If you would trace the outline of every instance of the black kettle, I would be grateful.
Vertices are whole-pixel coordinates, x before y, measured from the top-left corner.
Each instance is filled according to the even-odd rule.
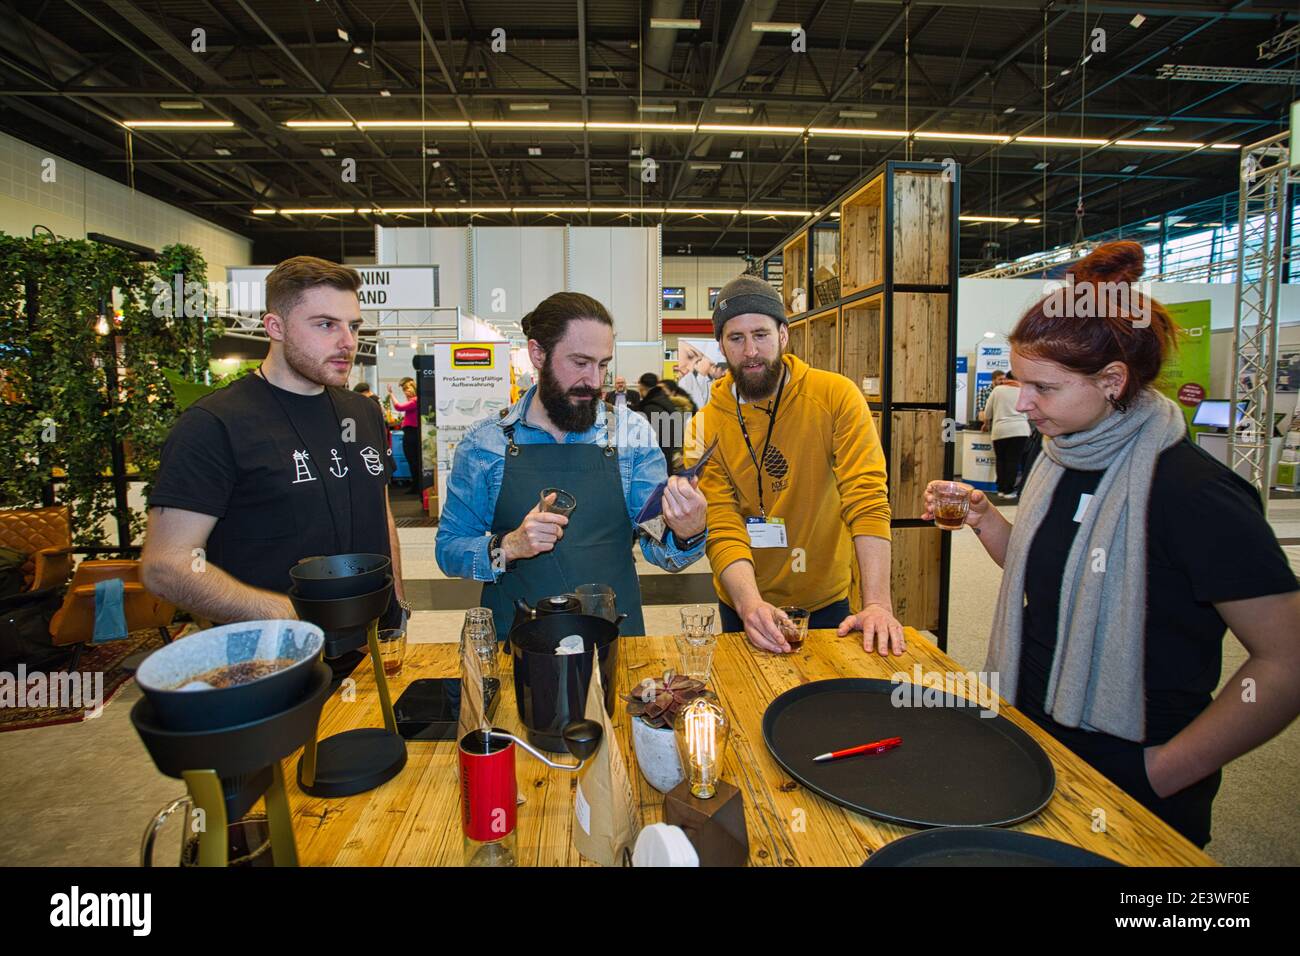
[[[511,630],[531,620],[551,614],[582,614],[581,604],[574,594],[562,594],[541,599],[535,608],[529,606],[525,600],[521,598],[516,599],[514,603],[516,611]]]

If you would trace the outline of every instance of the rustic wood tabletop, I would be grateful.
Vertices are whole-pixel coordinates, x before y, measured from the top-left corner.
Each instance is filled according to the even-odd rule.
[[[863,650],[860,635],[838,638],[833,630],[811,631],[799,653],[778,656],[754,649],[741,634],[721,634],[710,680],[734,726],[726,754],[724,779],[743,791],[752,866],[858,866],[879,847],[917,830],[880,821],[843,808],[801,788],[772,758],[763,740],[761,721],[769,701],[801,683],[839,677],[888,677],[897,672],[962,672],[962,668],[919,633],[909,628],[907,653],[886,659]],[[314,798],[296,786],[297,753],[285,762],[285,774],[301,865],[460,866],[463,858],[455,741],[408,743],[408,764],[396,778],[374,790],[347,798]],[[1210,858],[1005,702],[999,711],[1040,742],[1056,769],[1056,793],[1043,811],[1014,829],[1060,840],[1133,866],[1214,865]],[[520,866],[591,865],[579,856],[571,840],[576,775],[553,770],[523,753],[517,757],[518,792],[526,798],[518,813],[517,854]],[[321,738],[349,729],[382,726],[374,674],[365,663],[354,672],[355,692],[348,701],[337,691],[325,704],[320,727]],[[621,638],[617,684],[618,693],[678,663],[672,637]],[[458,650],[454,643],[410,645],[401,676],[390,681],[394,699],[414,679],[458,676]],[[613,717],[644,825],[661,820],[664,799],[636,770],[629,717],[619,703]],[[508,657],[502,655],[502,696],[494,723],[521,736]]]

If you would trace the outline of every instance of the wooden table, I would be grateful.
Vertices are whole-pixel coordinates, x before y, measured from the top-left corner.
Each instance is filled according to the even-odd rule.
[[[854,813],[804,790],[777,765],[762,739],[761,722],[766,705],[781,693],[804,682],[845,676],[887,678],[896,672],[962,672],[962,668],[917,632],[908,628],[908,653],[886,659],[864,652],[859,634],[839,639],[832,630],[811,631],[800,653],[776,656],[753,648],[739,633],[721,635],[711,681],[734,725],[723,777],[743,791],[753,866],[858,866],[876,849],[916,830]],[[395,779],[372,791],[345,798],[313,798],[296,786],[296,753],[284,766],[301,865],[462,865],[462,846],[455,742],[408,742],[408,764]],[[1005,702],[1000,711],[1040,742],[1056,769],[1056,791],[1047,808],[1015,829],[1068,842],[1133,866],[1214,865],[1211,859]],[[518,788],[527,801],[519,808],[517,850],[521,866],[587,865],[570,843],[576,775],[550,769],[521,751],[517,759]],[[345,702],[337,691],[324,706],[321,737],[358,727],[382,725],[373,673],[364,663],[356,672],[355,700]],[[677,665],[677,654],[671,637],[621,638],[617,692]],[[394,699],[411,679],[458,675],[456,644],[411,645],[401,677],[392,682]],[[662,819],[663,796],[646,783],[636,768],[629,719],[620,701],[613,718],[645,825]],[[503,694],[494,723],[521,735],[508,659],[501,657]],[[1094,828],[1104,812],[1104,829]]]

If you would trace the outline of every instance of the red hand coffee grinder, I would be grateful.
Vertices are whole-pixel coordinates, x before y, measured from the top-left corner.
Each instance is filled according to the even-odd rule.
[[[566,747],[579,762],[574,765],[558,763],[516,736],[498,728],[474,730],[460,739],[459,746],[462,816],[464,839],[464,862],[466,866],[517,866],[515,838],[518,791],[515,766],[516,745],[554,769],[577,772],[599,747],[603,730],[599,724],[590,720],[579,720],[566,725],[562,733]]]

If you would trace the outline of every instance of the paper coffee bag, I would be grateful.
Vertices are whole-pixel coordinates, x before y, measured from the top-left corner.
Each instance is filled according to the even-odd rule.
[[[623,849],[633,844],[640,829],[640,811],[635,802],[631,782],[613,725],[605,710],[603,689],[597,654],[587,696],[585,717],[603,726],[600,746],[580,773],[575,799],[574,844],[582,856],[603,866],[621,865]]]

